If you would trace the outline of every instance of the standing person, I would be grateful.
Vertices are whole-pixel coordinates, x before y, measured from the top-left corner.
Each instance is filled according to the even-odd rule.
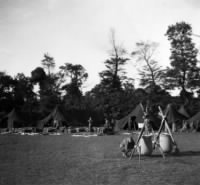
[[[132,116],[131,118],[132,122],[132,126],[134,130],[138,130],[138,125],[136,120],[136,116]]]
[[[111,127],[113,131],[115,126],[116,121],[113,117],[111,121]]]
[[[103,131],[104,134],[108,134],[112,131],[110,123],[108,119],[109,118],[105,118],[105,121]]]
[[[91,132],[92,130],[92,123],[93,121],[91,117],[89,117],[88,124],[89,122],[88,127],[88,131]]]
[[[104,128],[108,129],[110,126],[109,121],[106,117],[105,121]]]
[[[128,130],[130,131],[132,128],[132,122],[131,115],[128,119]]]
[[[59,123],[57,119],[55,119],[54,122],[54,126],[57,130],[59,127]]]

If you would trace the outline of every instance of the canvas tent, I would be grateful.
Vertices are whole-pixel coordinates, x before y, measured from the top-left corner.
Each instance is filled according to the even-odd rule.
[[[185,122],[189,123],[190,130],[191,129],[198,131],[200,130],[200,112],[197,113],[192,117]]]
[[[9,130],[15,128],[22,126],[22,124],[25,122],[21,120],[15,109],[12,110],[12,111],[5,116],[6,119],[7,117],[7,127]]]
[[[54,110],[46,117],[43,119],[39,121],[38,120],[37,128],[39,129],[43,129],[44,126],[49,122],[53,120],[56,120],[58,122],[59,126],[63,126],[63,122],[66,122],[66,120],[61,112],[59,110],[57,105]],[[54,123],[52,122],[51,126],[53,126]]]
[[[126,128],[130,117],[131,117],[135,116],[136,118],[136,122],[138,123],[142,123],[144,122],[143,115],[144,117],[144,112],[142,107],[141,104],[138,104],[133,111],[128,114],[128,115],[121,119],[116,121],[115,127],[115,131],[122,130],[120,129],[124,129]]]
[[[197,113],[189,119],[188,118],[187,122],[191,122],[200,121],[200,112]]]
[[[6,113],[4,112],[0,112],[0,128],[4,128],[7,127],[6,124],[3,123],[3,119],[5,118]]]
[[[179,113],[176,109],[173,104],[168,104],[165,111],[165,115],[167,119],[168,123],[168,124],[172,126],[172,131],[176,131],[178,124],[180,124],[181,125],[183,120],[186,120],[187,119],[186,116],[183,115]]]
[[[178,112],[187,118],[187,119],[191,117],[190,116],[186,110],[184,106],[185,105],[181,105],[181,106],[178,111]]]

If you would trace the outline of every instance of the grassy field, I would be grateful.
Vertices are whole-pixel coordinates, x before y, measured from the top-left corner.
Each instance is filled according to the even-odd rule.
[[[152,157],[142,157],[140,164],[136,155],[132,160],[122,158],[119,149],[119,144],[124,136],[120,135],[92,137],[88,138],[74,137],[68,135],[54,136],[32,136],[4,135],[0,136],[0,185],[7,185],[72,185],[116,185],[120,184],[129,185],[154,185],[159,184],[168,185],[179,184],[183,185],[200,184],[200,133],[179,133],[174,136],[181,151],[179,156],[167,156],[165,160],[163,159],[158,151],[154,151]]]

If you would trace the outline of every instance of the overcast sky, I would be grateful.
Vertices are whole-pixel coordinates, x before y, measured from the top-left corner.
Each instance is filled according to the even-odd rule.
[[[32,70],[41,65],[41,61],[44,53],[48,52],[55,60],[57,68],[67,62],[83,65],[89,74],[89,78],[86,85],[88,89],[92,88],[99,80],[98,73],[104,69],[104,62],[108,57],[108,51],[110,48],[109,37],[110,29],[114,28],[116,32],[116,39],[118,43],[123,43],[123,46],[130,52],[134,50],[135,42],[143,40],[155,41],[159,43],[157,58],[160,64],[165,66],[169,64],[169,42],[165,34],[168,26],[180,21],[185,21],[191,24],[195,34],[200,34],[200,0],[0,0],[0,71],[4,71],[13,76],[19,72],[23,72],[29,77]],[[127,65],[127,69],[129,77],[136,78],[133,59]],[[200,38],[193,38],[198,47],[200,44]]]

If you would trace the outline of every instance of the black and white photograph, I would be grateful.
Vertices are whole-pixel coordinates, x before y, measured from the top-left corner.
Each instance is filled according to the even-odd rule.
[[[200,19],[200,0],[0,0],[0,185],[161,185],[200,185]]]

